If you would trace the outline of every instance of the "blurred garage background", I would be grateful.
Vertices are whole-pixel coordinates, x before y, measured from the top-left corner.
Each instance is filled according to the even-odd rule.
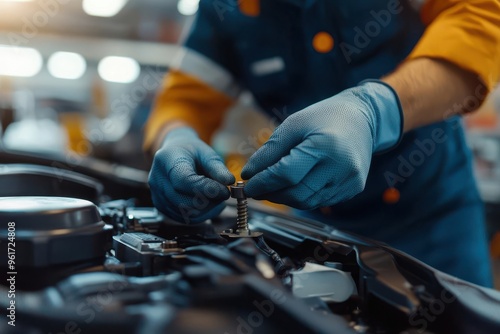
[[[170,63],[175,60],[177,44],[188,29],[198,7],[199,0],[0,0],[0,85],[1,149],[50,155],[85,156],[120,164],[147,171],[150,164],[141,151],[142,129],[155,94]],[[466,118],[470,141],[476,158],[476,168],[482,194],[486,203],[491,241],[491,253],[498,272],[497,287],[500,288],[500,168],[500,89],[496,89],[478,113]],[[223,131],[213,140],[216,149],[227,157],[238,155],[236,144],[246,139],[253,146],[259,145],[272,132],[272,123],[256,112],[250,115],[247,110],[254,110],[251,97],[243,93],[241,103],[230,113],[231,131]]]

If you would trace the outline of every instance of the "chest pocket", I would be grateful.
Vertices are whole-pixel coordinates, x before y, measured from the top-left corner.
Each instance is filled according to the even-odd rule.
[[[380,52],[384,52],[386,56],[390,54],[397,55],[404,48],[405,40],[405,36],[410,35],[408,30],[412,26],[409,17],[418,17],[416,11],[408,5],[406,0],[374,0],[370,1],[354,0],[349,1],[335,0],[338,4],[337,6],[338,10],[335,14],[338,25],[340,40],[340,48],[348,64],[355,65],[370,60]]]

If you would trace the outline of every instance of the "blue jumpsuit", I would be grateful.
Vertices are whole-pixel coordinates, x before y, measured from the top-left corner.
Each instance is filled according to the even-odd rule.
[[[230,0],[201,1],[198,16],[184,46],[209,59],[229,72],[239,85],[252,93],[262,110],[279,120],[316,102],[336,94],[368,78],[378,78],[391,72],[409,54],[424,31],[418,14],[407,1],[317,0],[274,0],[260,1],[260,15],[248,16],[239,11],[237,2]],[[482,201],[479,196],[472,169],[470,152],[466,144],[460,117],[450,119],[411,131],[405,134],[401,143],[393,150],[373,157],[365,190],[350,200],[333,206],[327,210],[319,210],[303,214],[339,228],[385,242],[445,272],[484,286],[492,286]],[[331,35],[335,44],[331,52],[321,53],[314,50],[311,40],[319,30]],[[397,203],[389,204],[383,201],[383,192],[389,188],[397,188],[401,197]],[[390,16],[377,14],[387,13],[392,5]]]

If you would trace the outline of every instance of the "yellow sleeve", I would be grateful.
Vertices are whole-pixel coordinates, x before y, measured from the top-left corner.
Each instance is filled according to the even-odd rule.
[[[477,74],[490,91],[500,80],[500,0],[427,0],[421,10],[421,17],[427,28],[417,45],[407,59],[413,59],[421,57],[437,58],[448,61],[464,69]]]
[[[213,134],[222,122],[226,111],[234,102],[234,100],[194,77],[177,70],[172,70],[166,77],[162,89],[158,94],[152,110],[144,129],[145,133],[143,147],[146,152],[150,152],[152,146],[166,124],[173,121],[182,121],[188,124],[195,129],[202,140],[209,142]]]

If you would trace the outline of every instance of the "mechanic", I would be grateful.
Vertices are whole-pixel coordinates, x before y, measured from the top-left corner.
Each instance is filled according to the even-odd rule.
[[[483,208],[473,176],[470,152],[466,145],[460,115],[476,109],[500,78],[500,2],[496,0],[361,1],[305,0],[201,0],[196,19],[179,57],[171,68],[146,126],[145,149],[155,154],[149,180],[155,207],[178,221],[197,222],[219,215],[229,194],[227,186],[236,181],[221,159],[207,143],[242,89],[250,91],[261,108],[271,116],[284,112],[289,113],[270,138],[249,160],[242,170],[241,177],[248,181],[245,190],[249,197],[285,204],[301,210],[301,214],[389,244],[445,272],[484,286],[492,286]]]

